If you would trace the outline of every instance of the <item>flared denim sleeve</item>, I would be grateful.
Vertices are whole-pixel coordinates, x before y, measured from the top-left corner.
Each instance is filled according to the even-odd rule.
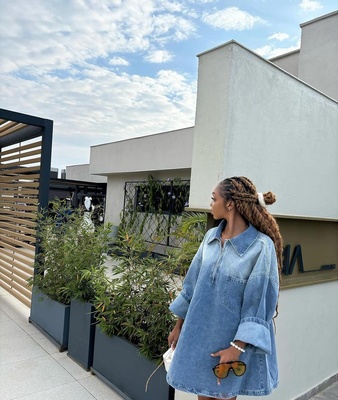
[[[170,305],[169,308],[172,313],[181,318],[185,319],[189,306],[191,300],[193,295],[196,283],[199,273],[202,261],[203,245],[205,240],[203,240],[189,267],[188,271],[184,279],[182,289],[180,293],[176,298]]]
[[[248,344],[248,351],[271,354],[271,335],[273,331],[272,324],[272,319],[275,314],[279,291],[279,280],[278,265],[274,246],[272,240],[271,243],[265,241],[259,257],[249,277],[245,287],[241,312],[241,319],[234,340],[239,340]]]

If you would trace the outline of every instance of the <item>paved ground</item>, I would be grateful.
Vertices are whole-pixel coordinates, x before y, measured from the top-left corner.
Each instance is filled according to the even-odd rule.
[[[310,400],[337,400],[338,398],[338,382],[335,383],[323,391],[312,397],[311,398]]]
[[[60,353],[57,346],[35,327],[28,322],[29,308],[24,305],[3,289],[0,289],[0,400],[7,400],[121,400],[121,396],[114,391],[100,379],[96,376],[86,371],[67,356],[67,352]]]

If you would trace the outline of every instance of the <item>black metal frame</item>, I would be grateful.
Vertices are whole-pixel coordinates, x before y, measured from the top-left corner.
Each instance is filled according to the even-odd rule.
[[[37,213],[42,208],[48,205],[51,156],[52,147],[53,121],[4,109],[0,109],[0,116],[2,136],[0,137],[1,161],[0,169],[5,177],[11,170],[10,163],[6,163],[6,155],[7,151],[17,147],[19,149],[27,144],[30,145],[29,140],[34,144],[35,140],[40,152],[38,159],[39,163],[36,169],[39,173],[38,178],[38,192],[34,200],[36,208],[33,212],[31,207],[29,212]],[[23,302],[28,305],[30,301],[26,292],[26,286],[21,283],[22,276],[18,275],[11,280],[13,287],[5,278],[5,281],[12,291],[13,295],[17,296]],[[18,242],[21,240],[23,247],[29,245],[36,254],[40,251],[37,243],[33,244],[27,242],[30,236],[35,235],[33,227],[28,235],[23,232],[16,241],[16,247],[20,247]],[[28,159],[21,164],[23,174],[25,174],[25,170],[23,166],[29,162]],[[28,167],[26,173],[28,180],[30,173]],[[26,228],[24,223],[25,218],[23,214],[22,219],[23,223],[22,226]],[[38,163],[36,159],[33,163]],[[13,243],[8,246],[12,247]],[[8,231],[11,232],[11,227]],[[22,291],[20,290],[21,285]]]
[[[3,137],[0,137],[0,148],[39,137],[40,135],[42,139],[41,156],[40,179],[39,192],[39,209],[48,206],[49,187],[49,183],[51,160],[53,125],[53,121],[48,119],[41,118],[4,109],[0,109],[0,118],[28,125],[17,131]]]

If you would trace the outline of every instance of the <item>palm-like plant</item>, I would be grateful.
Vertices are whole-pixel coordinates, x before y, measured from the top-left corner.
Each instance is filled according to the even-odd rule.
[[[101,285],[105,278],[105,262],[108,249],[110,229],[108,224],[93,229],[86,224],[80,210],[70,210],[62,201],[54,201],[52,205],[52,210],[43,209],[38,216],[38,230],[37,243],[40,250],[35,259],[35,275],[27,281],[29,285],[33,285],[53,300],[68,305],[73,297],[84,301],[90,301],[95,295],[96,288],[101,281]]]
[[[182,243],[181,247],[171,250],[170,254],[176,261],[178,269],[178,273],[181,275],[185,275],[193,258],[197,251],[199,246],[202,241],[206,231],[207,217],[207,213],[197,212],[184,212],[178,225],[172,234],[176,239],[180,239]]]
[[[167,347],[167,336],[172,328],[174,317],[169,310],[169,306],[176,292],[175,277],[172,270],[172,264],[167,257],[153,259],[150,247],[140,235],[129,235],[126,231],[120,230],[117,240],[120,254],[111,256],[116,263],[113,272],[113,278],[110,283],[110,287],[102,293],[95,305],[97,311],[96,316],[102,331],[109,335],[115,335],[126,339],[137,346],[141,354],[150,359],[160,359]]]

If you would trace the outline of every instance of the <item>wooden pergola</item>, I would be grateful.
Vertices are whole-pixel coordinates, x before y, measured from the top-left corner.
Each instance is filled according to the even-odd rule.
[[[34,260],[36,249],[36,218],[39,208],[44,207],[48,204],[49,185],[53,124],[51,120],[44,119],[7,110],[0,109],[0,286],[28,306],[30,306],[31,296],[31,288],[27,286],[27,279],[34,274]]]

